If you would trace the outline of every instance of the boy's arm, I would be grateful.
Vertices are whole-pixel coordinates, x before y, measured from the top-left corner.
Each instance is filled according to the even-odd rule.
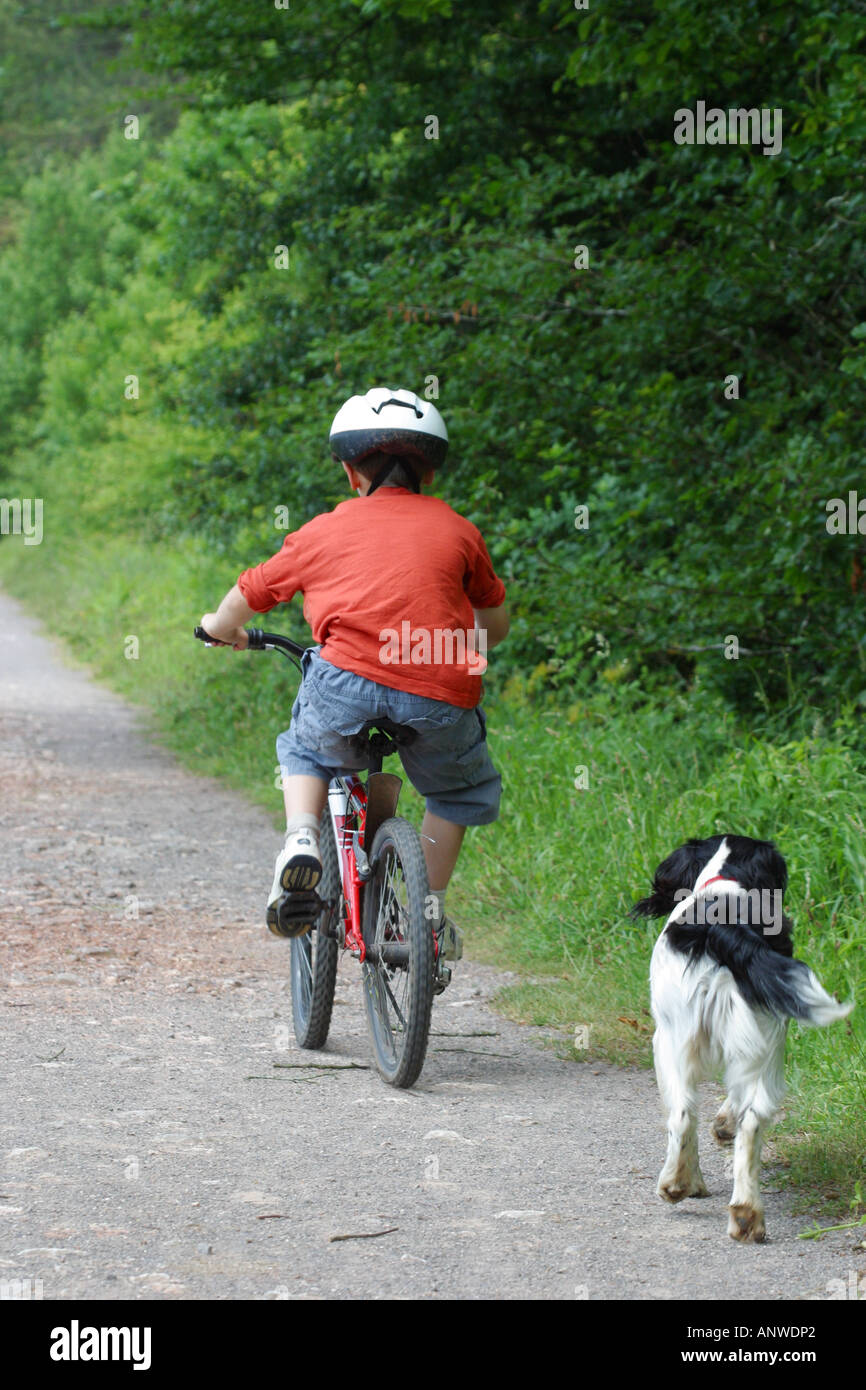
[[[251,617],[256,616],[256,611],[250,607],[237,584],[224,597],[216,612],[203,614],[201,625],[208,634],[217,640],[232,646],[236,650],[246,649],[248,641],[244,625]]]
[[[505,604],[496,607],[486,608],[473,608],[476,630],[486,630],[486,649],[491,649],[503,641],[509,632],[509,620]]]

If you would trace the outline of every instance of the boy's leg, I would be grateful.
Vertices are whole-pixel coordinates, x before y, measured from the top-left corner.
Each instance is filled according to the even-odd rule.
[[[458,858],[466,827],[446,820],[426,809],[421,828],[423,849],[427,868],[430,892],[444,894]]]
[[[286,774],[282,778],[287,821],[287,826],[284,847],[277,857],[269,904],[268,922],[275,916],[275,905],[283,892],[313,890],[321,879],[322,869],[319,841],[320,818],[327,799],[328,783],[325,779],[312,774]]]
[[[282,782],[284,796],[287,824],[295,817],[302,815],[310,815],[317,830],[327,800],[328,782],[318,776],[305,774],[284,775]]]
[[[280,912],[290,906],[281,902],[285,894],[298,896],[295,905],[299,914],[306,909],[302,898],[312,899],[323,875],[318,832],[326,803],[330,778],[339,773],[363,768],[365,764],[348,736],[330,727],[333,712],[330,688],[334,681],[346,681],[348,674],[320,660],[314,649],[306,653],[302,661],[304,676],[293,706],[290,728],[279,734],[276,744],[277,759],[281,769],[287,824],[285,845],[278,854],[267,912],[268,925],[273,930],[280,925]],[[360,727],[364,717],[362,712],[355,727]]]
[[[422,843],[427,869],[430,894],[435,901],[435,917],[437,928],[441,926],[445,934],[442,946],[444,959],[458,960],[463,954],[462,934],[446,916],[445,911],[446,890],[458,858],[466,827],[444,819],[427,809],[422,822]]]
[[[497,818],[501,783],[487,750],[485,721],[480,709],[453,711],[459,716],[449,724],[421,730],[417,740],[401,749],[403,765],[415,787],[427,802],[422,828],[422,840],[431,899],[429,915],[444,927],[443,954],[445,959],[459,959],[462,954],[462,935],[445,913],[446,890],[458,859],[467,826],[487,824]],[[398,708],[392,714],[400,723],[412,716],[411,708],[404,712]],[[420,721],[416,712],[413,718],[416,726]]]

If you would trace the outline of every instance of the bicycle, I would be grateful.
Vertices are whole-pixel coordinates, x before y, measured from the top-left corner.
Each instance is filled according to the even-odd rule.
[[[381,770],[383,760],[416,738],[416,730],[384,718],[367,721],[355,737],[370,763],[366,783],[355,773],[332,779],[320,825],[322,877],[316,890],[284,894],[277,905],[275,932],[291,939],[291,991],[294,1033],[302,1049],[323,1049],[329,1032],[340,951],[358,958],[362,970],[365,1011],[378,1071],[387,1084],[401,1089],[414,1085],[423,1067],[428,1043],[433,998],[447,987],[452,973],[444,958],[447,927],[428,918],[429,886],[421,839],[413,824],[395,814],[403,779]],[[298,667],[305,648],[284,636],[247,628],[249,650],[278,650]],[[198,626],[194,635],[208,645],[223,645]]]

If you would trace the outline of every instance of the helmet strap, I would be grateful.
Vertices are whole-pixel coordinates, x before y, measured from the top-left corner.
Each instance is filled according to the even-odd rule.
[[[382,465],[376,474],[366,494],[368,498],[383,483],[398,464],[404,461],[397,455],[391,455]],[[411,488],[416,494],[420,492],[420,484],[413,465],[406,463],[406,470],[409,475]]]

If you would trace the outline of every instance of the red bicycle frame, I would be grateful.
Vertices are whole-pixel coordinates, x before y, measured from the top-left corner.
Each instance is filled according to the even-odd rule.
[[[367,806],[367,793],[364,783],[353,774],[332,780],[329,787],[328,800],[329,813],[338,851],[343,895],[346,906],[345,939],[340,943],[361,961],[365,960],[366,952],[362,928],[362,890],[364,881],[360,874],[356,854],[356,844],[363,843]]]
[[[367,858],[366,830],[369,804],[368,788],[355,773],[332,779],[328,793],[328,809],[339,858],[342,892],[347,914],[335,934],[340,944],[363,964],[367,955],[363,934],[363,888],[369,873]],[[434,959],[438,960],[440,948],[439,939],[434,931]],[[378,772],[370,776],[382,776]]]

